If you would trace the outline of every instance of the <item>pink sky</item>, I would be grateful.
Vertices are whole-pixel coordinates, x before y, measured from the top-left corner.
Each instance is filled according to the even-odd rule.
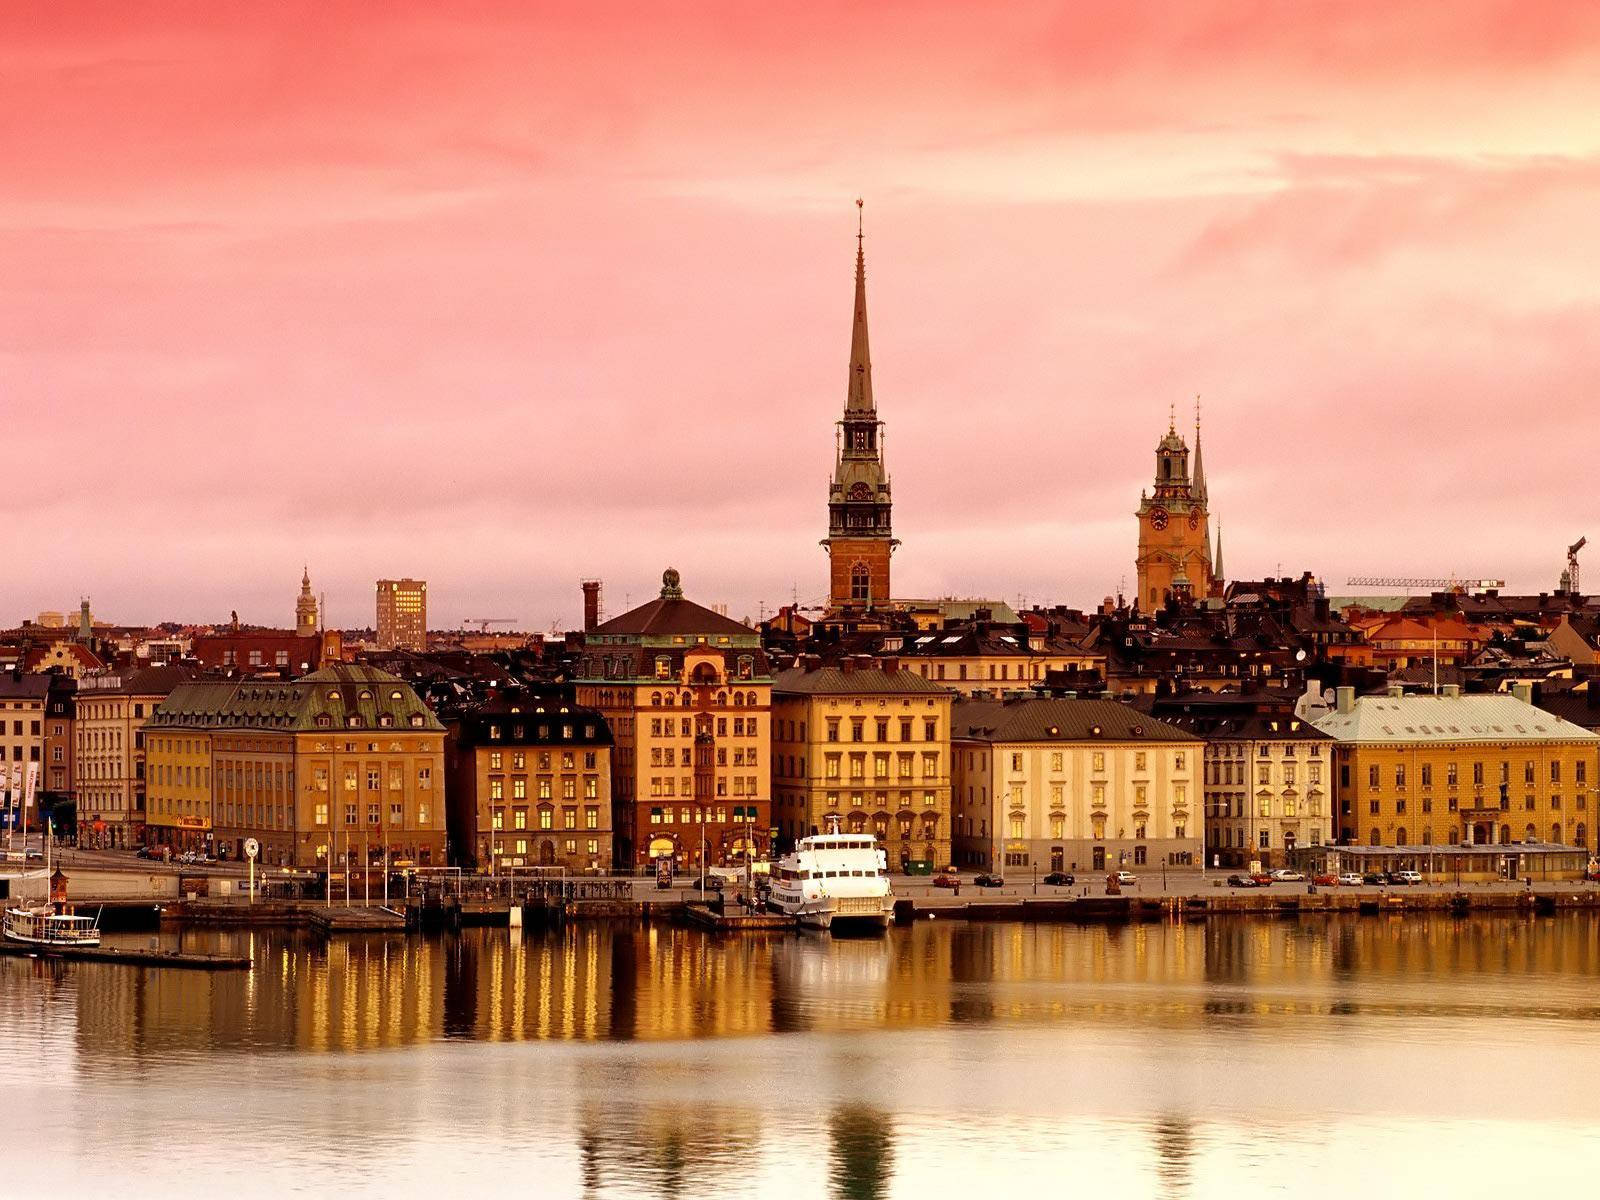
[[[1341,593],[1348,573],[1496,575],[1527,591],[1554,588],[1567,542],[1600,531],[1593,467],[1600,308],[1600,9],[1581,3],[1354,3],[629,5],[322,3],[12,5],[0,10],[0,373],[11,476],[0,621],[92,598],[103,618],[288,622],[303,560],[342,625],[372,621],[372,579],[405,573],[430,580],[433,624],[506,616],[534,628],[577,623],[580,575],[602,576],[611,613],[654,595],[662,566],[676,565],[691,597],[743,614],[824,594],[825,483],[845,388],[856,195],[865,196],[874,382],[895,485],[896,591],[1091,605],[1133,573],[1135,506],[1169,409],[1204,394],[1207,473],[1233,576],[1313,569]]]

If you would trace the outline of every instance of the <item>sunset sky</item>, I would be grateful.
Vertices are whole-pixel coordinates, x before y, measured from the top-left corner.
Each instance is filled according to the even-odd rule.
[[[303,561],[338,625],[370,624],[375,577],[428,578],[435,626],[475,616],[575,625],[580,575],[602,577],[611,614],[654,595],[663,566],[678,567],[690,597],[744,615],[825,595],[826,485],[846,380],[857,195],[864,197],[874,381],[895,489],[895,592],[1091,605],[1134,574],[1135,508],[1172,403],[1185,427],[1202,393],[1208,479],[1231,576],[1313,570],[1340,594],[1350,573],[1500,575],[1522,591],[1554,588],[1568,542],[1600,530],[1594,463],[1600,383],[1600,6],[1581,3],[794,4],[209,3],[24,3],[0,8],[0,383],[10,472],[0,624],[91,597],[102,619],[290,622]]]

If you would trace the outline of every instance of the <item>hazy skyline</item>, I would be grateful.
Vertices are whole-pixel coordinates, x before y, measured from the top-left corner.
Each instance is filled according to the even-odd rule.
[[[895,488],[895,591],[1091,605],[1134,574],[1135,507],[1173,403],[1186,436],[1202,393],[1208,482],[1231,576],[1314,570],[1338,593],[1348,573],[1501,576],[1516,590],[1553,590],[1567,544],[1593,528],[1590,461],[1600,145],[1600,9],[1491,3],[1285,6],[1235,2],[1078,9],[1061,5],[543,6],[65,4],[0,11],[0,253],[0,355],[13,477],[0,622],[92,598],[102,619],[290,623],[303,562],[339,626],[370,625],[376,577],[427,578],[432,624],[510,616],[529,629],[579,622],[579,576],[602,577],[611,614],[651,597],[671,564],[691,597],[741,616],[825,592],[826,486],[845,388],[856,196],[865,197],[874,381]]]

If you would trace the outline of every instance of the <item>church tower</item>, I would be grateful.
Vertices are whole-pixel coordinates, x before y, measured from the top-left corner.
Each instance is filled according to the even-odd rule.
[[[307,568],[303,574],[301,590],[296,602],[296,634],[303,637],[318,635],[318,603],[312,592]]]
[[[1175,419],[1169,420],[1169,428],[1156,449],[1156,472],[1153,491],[1143,492],[1136,515],[1139,527],[1136,607],[1147,613],[1160,609],[1171,596],[1202,598],[1212,595],[1217,580],[1213,570],[1207,494],[1201,450],[1197,401],[1194,475],[1190,475],[1188,446],[1175,430]]]
[[[829,490],[829,534],[823,542],[830,559],[829,608],[867,609],[886,603],[890,597],[890,556],[899,543],[892,535],[890,482],[883,463],[883,426],[877,416],[872,389],[864,277],[864,234],[859,220],[862,201],[858,200],[858,243],[851,353],[846,402],[837,435],[835,468]]]

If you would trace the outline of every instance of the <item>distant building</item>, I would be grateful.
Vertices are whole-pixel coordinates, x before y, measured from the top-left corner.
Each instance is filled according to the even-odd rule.
[[[677,571],[666,570],[660,597],[603,623],[585,635],[575,678],[577,704],[602,713],[615,741],[613,800],[618,865],[629,869],[666,857],[685,870],[702,862],[730,864],[765,855],[770,847],[770,712],[772,680],[758,632],[684,598]]]
[[[35,807],[28,817],[30,827],[37,828],[39,795],[46,787],[47,710],[52,676],[0,673],[0,804],[0,825],[15,814],[19,826],[29,771],[34,777]]]
[[[890,559],[898,543],[892,534],[890,481],[883,462],[882,430],[873,395],[866,309],[864,250],[859,231],[851,351],[846,402],[839,430],[835,468],[829,490],[829,531],[824,543],[829,557],[829,607],[834,610],[862,610],[885,606],[891,597]]]
[[[149,717],[173,689],[193,676],[188,668],[161,665],[127,672],[107,671],[79,677],[76,704],[75,753],[77,836],[79,846],[129,848],[143,843],[146,817],[146,753],[144,727]]]
[[[1512,694],[1466,695],[1447,685],[1439,695],[1404,695],[1397,685],[1383,695],[1356,696],[1352,688],[1338,688],[1334,710],[1316,721],[1317,728],[1335,739],[1335,787],[1340,841],[1393,847],[1505,844],[1523,842],[1589,847],[1599,767],[1600,736],[1531,704],[1527,685],[1516,685]]]
[[[569,872],[610,871],[614,860],[612,805],[612,737],[601,713],[548,697],[514,692],[502,695],[463,714],[447,742],[449,818],[452,845],[459,861],[481,870],[536,866],[565,868]]]
[[[1171,598],[1201,599],[1211,595],[1221,581],[1220,542],[1215,566],[1210,543],[1209,512],[1197,414],[1194,476],[1190,476],[1188,447],[1172,423],[1157,447],[1157,467],[1153,491],[1141,494],[1138,511],[1137,590],[1134,606],[1147,613],[1158,611]]]
[[[1101,700],[1043,699],[982,700],[958,700],[952,714],[954,853],[957,864],[988,870],[1091,871],[1199,862],[1203,851],[1200,784],[1204,742],[1194,735],[1123,704]]]
[[[379,580],[376,585],[376,633],[378,648],[382,650],[404,649],[417,653],[425,653],[427,649],[427,582],[407,578],[398,580]]]
[[[152,714],[143,735],[148,741],[151,842],[176,847],[209,844],[228,858],[242,858],[245,839],[256,838],[264,864],[324,868],[330,863],[443,866],[447,849],[442,725],[405,682],[379,669],[339,665],[292,680],[193,681],[178,687]]]
[[[939,631],[884,638],[885,651],[897,656],[905,668],[952,691],[966,695],[979,691],[999,692],[1044,686],[1049,673],[1096,671],[1103,667],[1105,657],[1053,632],[1033,630],[1026,622],[1007,624],[990,620],[988,609],[978,609],[973,621]]]
[[[302,637],[313,637],[317,635],[319,627],[318,603],[312,592],[308,568],[304,570],[300,592],[296,601],[295,611],[296,615],[295,632]]]
[[[279,630],[242,630],[198,635],[192,639],[192,655],[207,670],[232,675],[252,675],[271,674],[284,678],[299,677],[317,669],[323,664],[324,637],[314,631],[310,636]]]
[[[787,844],[812,833],[826,832],[835,818],[843,831],[876,833],[892,868],[903,868],[914,861],[941,868],[950,862],[950,692],[893,660],[847,658],[837,667],[804,666],[780,672],[773,681],[772,758],[774,823]]]

